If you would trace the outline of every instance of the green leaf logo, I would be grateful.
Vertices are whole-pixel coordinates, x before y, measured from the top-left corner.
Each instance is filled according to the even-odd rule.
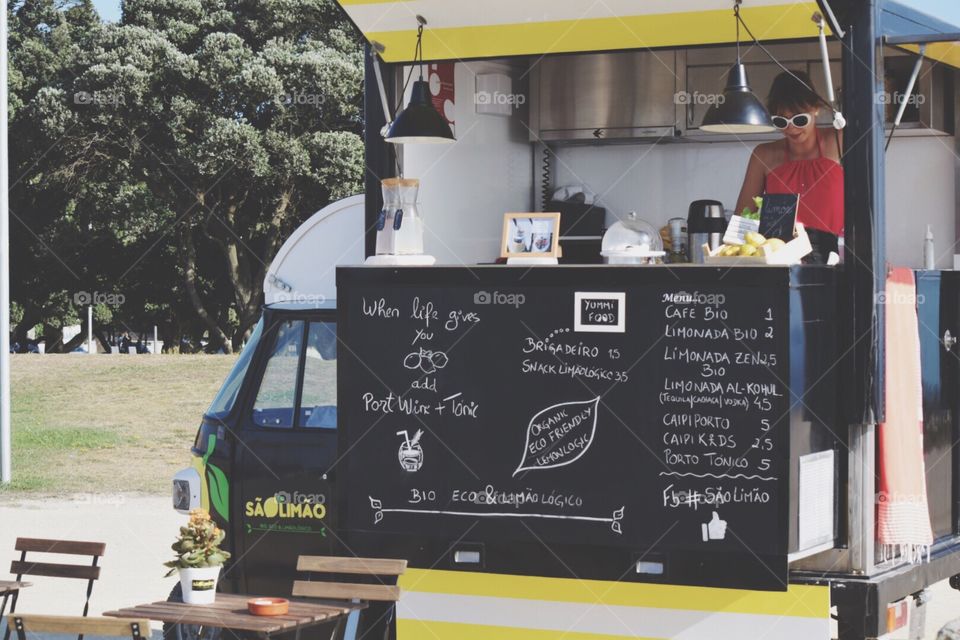
[[[224,472],[218,467],[212,464],[208,463],[206,467],[207,473],[207,479],[211,502],[213,507],[225,521],[229,522],[229,482]]]

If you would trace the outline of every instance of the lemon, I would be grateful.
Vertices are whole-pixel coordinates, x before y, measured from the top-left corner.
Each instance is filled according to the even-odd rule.
[[[746,244],[739,248],[739,256],[744,257],[748,257],[756,255],[758,251],[758,247],[752,244]]]
[[[784,247],[786,243],[782,240],[778,238],[772,238],[767,240],[761,247],[761,253],[766,256],[772,255]]]
[[[745,234],[744,239],[748,245],[753,245],[754,247],[758,247],[762,245],[766,242],[766,238],[764,236],[757,232],[750,231]]]
[[[728,257],[733,256],[738,254],[740,250],[740,246],[736,245],[724,245],[721,249],[719,255]]]

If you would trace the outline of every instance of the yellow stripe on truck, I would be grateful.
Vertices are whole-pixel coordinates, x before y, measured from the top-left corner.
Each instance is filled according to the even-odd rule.
[[[960,42],[944,42],[940,43],[928,43],[925,55],[926,57],[955,67],[960,69]],[[905,45],[900,48],[916,53],[919,53],[919,46],[915,45]]]
[[[829,610],[829,590],[816,586],[792,585],[787,592],[775,592],[587,580],[516,576],[456,571],[409,569],[401,581],[401,587],[407,591],[544,600],[588,604],[602,603],[610,605],[633,606],[641,603],[646,607],[734,612],[739,613],[819,617]]]
[[[551,630],[543,630],[521,629],[483,625],[471,625],[405,620],[398,620],[398,638],[414,638],[428,640],[436,639],[481,640],[558,640],[558,632]],[[611,635],[604,634],[565,632],[562,636],[563,640],[611,640]],[[640,638],[632,635],[633,640],[658,640],[651,638]]]
[[[783,640],[829,639],[829,587],[791,585],[787,592],[768,592],[694,587],[413,569],[401,578],[403,593],[397,612],[399,640],[434,638],[441,640],[499,639],[557,637],[558,633],[575,640],[623,638],[668,638],[679,640],[709,637],[713,639],[756,637]]]
[[[460,59],[683,46],[731,43],[735,41],[735,24],[731,8],[691,11],[681,11],[686,3],[676,2],[674,11],[555,20],[523,19],[519,14],[515,22],[477,25],[476,16],[464,8],[462,24],[440,25],[429,22],[424,32],[423,49],[428,60]],[[391,2],[358,4],[347,0],[340,2],[349,15],[355,18],[367,39],[386,46],[382,56],[387,63],[411,61],[416,40],[416,22],[411,12],[417,3]],[[816,2],[796,2],[785,4],[743,7],[742,14],[754,33],[763,40],[817,37],[816,27],[809,18],[818,9]],[[516,3],[517,11],[522,11],[523,3]]]

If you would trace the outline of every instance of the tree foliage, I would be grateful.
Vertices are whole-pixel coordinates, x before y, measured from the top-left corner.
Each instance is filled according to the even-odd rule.
[[[28,0],[10,3],[10,123],[14,299],[23,307],[22,327],[80,317],[81,292],[113,292],[123,299],[112,311],[112,322],[137,330],[160,323],[167,338],[208,336],[211,343],[230,351],[239,345],[258,317],[266,268],[285,237],[313,212],[332,201],[359,191],[363,172],[361,125],[362,47],[330,0],[124,0],[120,24],[101,23],[89,0]]]

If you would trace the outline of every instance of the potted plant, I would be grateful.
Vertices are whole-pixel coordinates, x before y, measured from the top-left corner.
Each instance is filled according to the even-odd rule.
[[[231,554],[218,547],[226,535],[212,520],[208,512],[202,509],[195,509],[190,512],[190,519],[187,526],[181,527],[179,538],[171,547],[178,557],[163,564],[171,569],[166,575],[170,576],[179,571],[183,602],[191,604],[210,604],[214,602],[217,580],[222,566]]]

